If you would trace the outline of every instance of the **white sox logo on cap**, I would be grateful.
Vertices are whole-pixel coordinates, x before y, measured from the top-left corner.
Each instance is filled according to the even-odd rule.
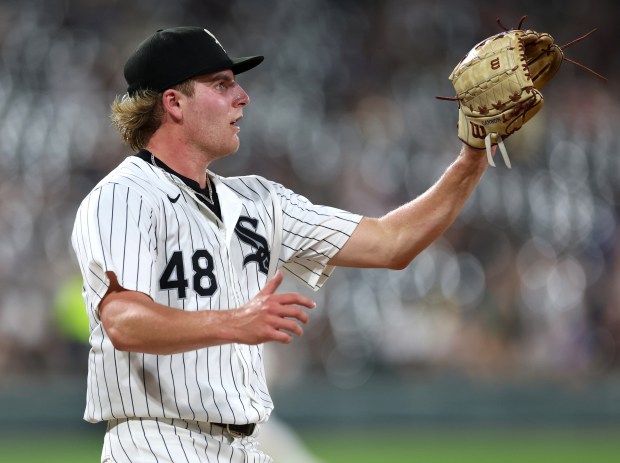
[[[223,52],[227,52],[218,40],[210,31],[205,28],[204,31],[213,38],[216,43],[225,51]]]

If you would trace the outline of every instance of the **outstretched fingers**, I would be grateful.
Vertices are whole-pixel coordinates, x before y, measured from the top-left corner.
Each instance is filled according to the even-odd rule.
[[[277,294],[272,296],[271,300],[276,303],[284,306],[291,305],[295,305],[302,306],[308,308],[313,308],[316,306],[315,302],[311,299],[298,293],[284,293],[282,294]]]
[[[309,320],[309,316],[307,312],[298,306],[294,305],[279,305],[273,308],[273,314],[282,319],[296,319],[306,324]]]
[[[275,293],[283,280],[283,275],[281,270],[277,270],[273,277],[269,279],[263,288],[257,295],[263,296],[267,296]]]
[[[303,328],[298,322],[291,319],[285,318],[278,318],[273,321],[273,327],[276,331],[281,332],[285,332],[294,334],[298,336],[303,336]]]
[[[261,291],[246,304],[232,314],[234,318],[231,325],[235,333],[234,338],[239,342],[247,344],[255,344],[272,341],[283,343],[290,343],[295,335],[300,336],[304,333],[301,325],[309,322],[309,316],[305,309],[316,307],[315,301],[301,294],[294,292],[275,294],[283,279],[282,271],[278,271],[274,276],[269,279]]]
[[[257,299],[262,303],[268,301],[272,301],[279,304],[286,305],[298,305],[313,309],[316,305],[313,300],[298,293],[291,293],[275,294],[275,293],[283,281],[283,275],[281,270],[277,270],[274,276],[269,279],[264,287],[257,295]]]

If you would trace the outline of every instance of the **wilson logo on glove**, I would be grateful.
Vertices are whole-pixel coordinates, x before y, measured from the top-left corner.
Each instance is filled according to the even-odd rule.
[[[475,123],[471,121],[469,121],[471,128],[471,136],[475,138],[478,138],[484,140],[487,135],[487,133],[483,125],[480,125]],[[495,118],[494,121],[498,121]]]

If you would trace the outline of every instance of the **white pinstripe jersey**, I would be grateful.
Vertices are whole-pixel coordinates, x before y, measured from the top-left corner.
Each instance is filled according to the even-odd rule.
[[[329,207],[318,206],[278,184],[256,176],[225,178],[211,175],[223,210],[221,222],[189,189],[179,187],[170,174],[134,156],[129,156],[92,190],[79,207],[72,236],[72,242],[84,280],[83,293],[90,321],[90,348],[85,420],[93,422],[126,417],[158,417],[239,424],[266,421],[273,407],[265,379],[262,345],[226,344],[173,355],[156,355],[118,351],[112,345],[99,318],[98,307],[110,284],[105,272],[113,271],[122,287],[147,294],[155,301],[180,310],[224,310],[240,306],[250,300],[263,286],[276,267],[282,267],[317,290],[334,269],[326,263],[348,239],[362,217]]]

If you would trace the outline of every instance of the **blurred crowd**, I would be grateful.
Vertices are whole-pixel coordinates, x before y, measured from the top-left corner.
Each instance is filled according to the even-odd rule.
[[[78,272],[69,241],[77,205],[98,180],[130,153],[109,124],[109,104],[126,90],[121,68],[132,49],[154,30],[177,25],[201,25],[212,30],[232,56],[265,54],[265,64],[238,79],[252,99],[241,125],[241,149],[236,155],[211,166],[221,175],[259,174],[279,182],[317,202],[376,217],[428,188],[458,153],[455,104],[434,99],[454,92],[447,78],[456,63],[477,41],[500,31],[496,18],[511,27],[526,13],[525,28],[548,31],[562,45],[596,27],[598,32],[566,51],[566,55],[608,77],[608,83],[566,62],[544,92],[545,108],[523,129],[506,142],[514,167],[490,169],[453,227],[403,271],[339,269],[316,298],[319,303],[304,337],[277,351],[283,376],[320,372],[340,387],[355,387],[383,371],[455,370],[476,376],[588,377],[616,372],[620,366],[620,110],[618,106],[620,57],[615,51],[620,5],[612,1],[529,1],[365,0],[212,1],[0,0],[0,376],[85,369],[86,356],[56,326],[58,290]]]

